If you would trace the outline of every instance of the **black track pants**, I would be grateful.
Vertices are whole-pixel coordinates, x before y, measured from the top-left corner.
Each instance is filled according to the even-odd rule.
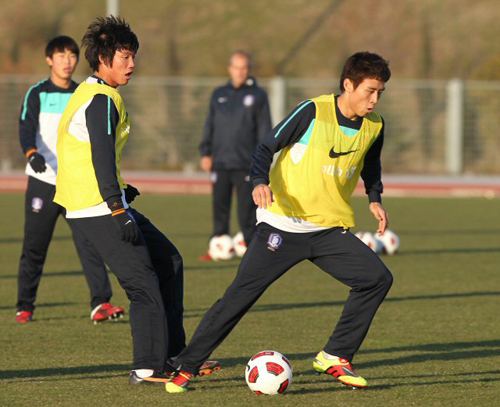
[[[33,311],[39,285],[48,249],[58,217],[64,213],[64,209],[53,201],[55,193],[55,186],[39,180],[33,177],[29,177],[25,200],[25,215],[24,238],[18,273],[18,300],[16,305],[18,310]],[[90,291],[91,299],[91,309],[104,302],[109,302],[112,295],[112,291],[107,271],[101,258],[81,233],[72,229],[73,238]]]
[[[212,172],[213,192],[213,205],[214,235],[229,234],[230,228],[229,224],[231,204],[233,189],[236,188],[238,218],[239,224],[247,245],[250,243],[256,228],[256,207],[253,201],[252,194],[252,186],[249,177],[248,171],[226,170],[220,170]]]
[[[183,326],[183,265],[181,256],[175,247],[149,220],[137,211],[129,209],[137,223],[141,232],[137,244],[122,241],[119,228],[110,215],[88,218],[68,219],[68,222],[81,232],[93,245],[116,276],[130,301],[130,320],[133,342],[133,369],[153,369],[162,371],[167,357],[176,356],[185,346],[185,336]]]
[[[324,349],[328,353],[351,360],[363,342],[375,313],[391,287],[392,275],[376,254],[356,237],[352,234],[339,228],[304,234],[283,232],[266,224],[260,224],[252,241],[241,263],[236,277],[221,299],[216,302],[203,318],[186,349],[180,354],[178,361],[183,370],[195,374],[200,366],[226,337],[245,314],[271,284],[297,263],[307,259],[339,281],[352,288],[346,302],[340,319]]]

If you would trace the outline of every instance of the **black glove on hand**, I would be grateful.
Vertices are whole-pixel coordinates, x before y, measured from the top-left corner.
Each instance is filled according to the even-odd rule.
[[[128,213],[124,210],[124,212],[118,214],[113,216],[114,221],[117,223],[120,228],[121,232],[121,237],[123,241],[132,243],[133,244],[137,242],[139,234],[137,225],[134,220],[130,217]]]
[[[125,199],[128,204],[130,204],[134,201],[135,197],[140,195],[140,193],[135,187],[130,184],[127,184],[127,188],[124,189]]]
[[[35,151],[35,152],[31,153],[28,158],[28,161],[33,170],[37,173],[42,173],[46,171],[46,163],[45,159],[42,155]]]
[[[123,207],[123,203],[120,199],[112,203],[108,203],[108,206],[112,212],[112,216],[113,220],[117,223],[120,229],[121,233],[121,239],[126,242],[129,242],[133,244],[137,242],[139,236],[139,232],[138,227],[136,223],[127,212]]]

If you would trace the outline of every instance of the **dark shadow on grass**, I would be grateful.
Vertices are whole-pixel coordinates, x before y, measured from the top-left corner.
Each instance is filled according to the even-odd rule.
[[[233,269],[235,272],[239,264],[239,261],[229,261],[223,264],[217,263],[210,263],[205,265],[193,266],[185,266],[184,269],[186,271],[214,270],[215,269]],[[83,270],[70,270],[68,271],[48,272],[43,274],[42,278],[61,277],[68,277],[80,275],[84,275]],[[19,275],[15,274],[9,274],[7,275],[0,275],[0,280],[5,279],[17,279]]]
[[[386,353],[401,352],[414,351],[437,352],[444,352],[459,349],[482,348],[500,348],[500,340],[485,340],[487,341],[465,342],[443,343],[424,344],[422,345],[406,346],[389,348],[368,350],[363,350],[359,351],[359,354],[370,353]]]
[[[128,370],[125,370],[120,373],[111,374],[103,375],[81,376],[75,377],[74,376],[62,378],[40,378],[26,379],[21,381],[24,383],[53,382],[67,381],[71,381],[71,382],[75,381],[92,380],[100,380],[114,378],[118,378],[120,377],[126,380],[128,375]],[[11,383],[15,383],[21,378],[15,378],[15,380],[4,380],[3,383],[6,384]]]
[[[424,354],[419,354],[368,362],[364,362],[355,360],[356,367],[362,368],[366,368],[424,362],[436,360],[448,361],[453,360],[500,356],[500,340],[487,340],[489,341],[465,342],[438,343],[399,347],[395,347],[371,350],[369,349],[359,351],[358,356],[361,358],[363,354],[376,353],[415,352],[429,352]],[[234,358],[225,358],[221,360],[223,366],[231,367],[238,365],[244,365],[248,362],[248,358],[244,357],[238,357]],[[310,353],[298,353],[285,355],[292,361],[297,360],[305,360],[310,359],[312,361],[315,355],[315,350]],[[312,370],[301,373],[304,375],[314,375],[317,373]],[[474,349],[476,350],[462,351],[465,349]]]
[[[43,273],[42,278],[61,277],[69,277],[79,275],[84,275],[83,271],[81,270],[72,270],[68,271],[50,272]],[[12,274],[10,275],[0,275],[0,280],[3,279],[17,279],[18,275],[16,274]]]
[[[412,250],[403,250],[397,253],[397,257],[408,255],[422,255],[445,254],[462,254],[485,253],[495,253],[500,252],[500,247],[498,248],[464,248],[434,249]]]
[[[62,306],[60,307],[66,306],[70,306],[79,304],[80,303],[68,302],[58,302],[60,303],[55,302],[53,303],[40,303],[35,305],[38,307],[57,307]],[[10,309],[15,310],[15,306],[13,305],[11,306],[0,306],[0,310],[8,310]]]
[[[386,298],[384,302],[390,303],[393,302],[412,301],[421,300],[434,300],[456,298],[468,298],[475,297],[496,296],[500,295],[500,291],[487,291],[485,292],[448,293],[443,294],[411,296],[405,297],[392,297]],[[344,300],[340,301],[330,301],[318,302],[300,303],[278,304],[268,304],[256,305],[250,309],[249,313],[256,312],[281,311],[281,310],[310,308],[343,306],[345,302]],[[185,318],[201,317],[209,308],[197,309],[189,309],[186,311]]]
[[[5,243],[22,243],[23,241],[23,237],[18,237],[16,238],[0,238],[0,244]],[[73,236],[69,235],[64,235],[62,236],[53,236],[51,240],[60,241],[71,240]]]
[[[376,361],[366,362],[362,362],[357,365],[361,368],[365,368],[389,366],[428,362],[429,361],[448,361],[472,359],[500,356],[500,349],[487,349],[485,350],[457,351],[428,353],[405,356],[396,358],[390,358]]]
[[[480,379],[468,378],[470,379],[458,380],[434,380],[427,382],[413,382],[415,381],[408,382],[404,382],[400,380],[392,384],[372,385],[362,391],[369,391],[389,389],[398,387],[402,387],[427,386],[436,386],[454,384],[460,384],[464,383],[467,384],[474,383],[478,383],[499,382],[500,378],[496,378],[490,379],[491,378]]]
[[[468,229],[446,230],[441,229],[437,230],[423,230],[419,231],[413,230],[398,230],[396,231],[398,235],[419,236],[437,236],[460,235],[500,235],[500,229]]]
[[[222,264],[219,262],[206,262],[202,265],[190,266],[185,266],[184,269],[186,271],[212,270],[217,269],[232,269],[236,270],[238,268],[240,259],[236,260],[234,260],[226,261]]]
[[[109,364],[107,365],[84,366],[70,367],[61,367],[27,370],[29,369],[17,370],[6,370],[0,371],[0,379],[12,379],[16,378],[20,379],[25,378],[29,378],[55,376],[76,375],[109,372],[126,372],[132,367],[127,364]]]
[[[418,379],[423,378],[434,378],[437,376],[434,374],[430,375],[406,375],[402,377],[400,376],[383,376],[373,377],[374,380],[395,379],[401,380],[402,379],[407,379],[414,378]],[[454,377],[465,376],[469,377],[473,374],[469,371],[465,372],[455,373],[440,374],[440,377]],[[500,370],[495,370],[493,371],[487,371],[483,372],[479,371],[474,371],[473,376],[494,375],[500,375]]]

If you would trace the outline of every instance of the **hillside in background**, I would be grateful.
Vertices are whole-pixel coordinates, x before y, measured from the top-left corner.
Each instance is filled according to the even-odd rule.
[[[254,55],[257,76],[272,76],[279,74],[297,77],[336,77],[346,57],[356,51],[367,50],[379,53],[390,60],[394,77],[437,79],[451,78],[500,79],[500,26],[497,22],[500,17],[498,0],[380,0],[376,2],[369,0],[350,1],[346,0],[218,0],[145,0],[139,1],[121,0],[121,16],[127,19],[139,37],[141,45],[138,57],[138,73],[142,75],[195,76],[225,76],[228,53],[235,49],[246,49]],[[14,74],[18,73],[41,74],[48,72],[43,62],[43,51],[46,41],[56,35],[63,33],[80,40],[89,22],[95,17],[106,13],[106,0],[65,1],[47,0],[0,0],[0,69],[2,73]],[[82,61],[76,74],[88,74],[86,62]]]

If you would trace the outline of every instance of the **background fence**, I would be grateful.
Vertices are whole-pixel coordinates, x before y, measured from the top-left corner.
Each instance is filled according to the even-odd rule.
[[[386,135],[383,156],[384,172],[400,174],[500,174],[500,139],[497,134],[500,124],[500,82],[391,80],[377,108],[386,121]],[[143,78],[133,78],[129,85],[120,89],[131,117],[132,132],[123,159],[123,167],[128,170],[197,170],[199,161],[198,145],[200,141],[211,91],[228,80],[224,78],[159,77]],[[0,169],[4,172],[22,169],[25,163],[18,141],[18,119],[23,98],[29,87],[43,78],[30,76],[0,76]],[[279,122],[299,101],[338,90],[338,80],[290,79],[279,77],[258,82],[269,91],[274,123]]]

